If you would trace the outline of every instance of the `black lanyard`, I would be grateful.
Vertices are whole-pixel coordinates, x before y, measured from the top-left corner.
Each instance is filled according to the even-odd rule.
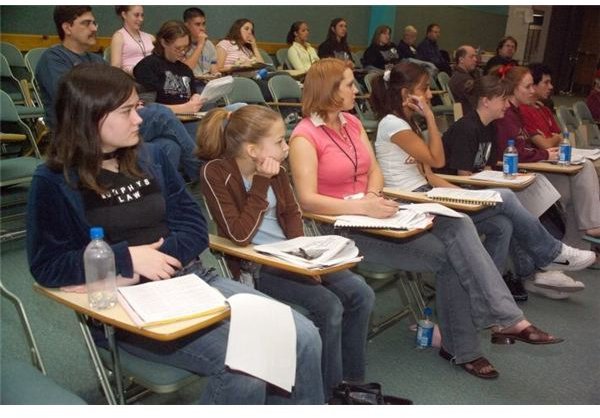
[[[345,127],[343,127],[347,137],[351,144],[353,148],[354,152],[354,161],[351,157],[334,139],[327,131],[324,126],[321,126],[323,130],[329,137],[334,144],[339,148],[352,164],[354,169],[354,183],[358,182],[357,181],[358,160],[356,147],[353,142]]]

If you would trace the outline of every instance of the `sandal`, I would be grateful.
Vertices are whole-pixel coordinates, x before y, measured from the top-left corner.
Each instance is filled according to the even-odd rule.
[[[498,371],[494,369],[494,366],[484,357],[480,357],[470,362],[464,363],[459,365],[468,373],[480,378],[485,379],[494,379],[499,377]],[[453,361],[453,356],[449,353],[442,347],[441,347],[439,351],[439,355],[443,358],[451,362]],[[487,367],[491,367],[493,370],[486,372],[482,371]]]
[[[553,344],[562,342],[564,339],[553,336],[539,329],[533,325],[530,325],[517,333],[505,333],[497,331],[492,333],[491,338],[491,343],[496,344],[514,344],[515,341],[520,341],[531,344]]]

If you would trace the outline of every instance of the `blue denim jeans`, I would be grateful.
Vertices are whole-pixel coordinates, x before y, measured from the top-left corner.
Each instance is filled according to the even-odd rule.
[[[550,263],[557,257],[561,250],[562,243],[551,235],[543,226],[536,217],[524,208],[514,193],[508,189],[494,189],[501,195],[503,203],[476,213],[471,216],[479,232],[486,235],[484,245],[501,273],[504,269],[510,248],[510,252],[515,268],[515,273],[520,277],[529,277],[534,273],[537,267],[542,267]]]
[[[119,347],[135,355],[155,362],[167,364],[187,370],[210,378],[202,393],[200,403],[207,404],[324,404],[321,374],[321,341],[316,327],[302,315],[293,311],[297,335],[297,361],[295,385],[291,394],[275,388],[259,379],[246,374],[228,369],[224,364],[229,331],[229,321],[226,320],[186,337],[167,342],[158,341],[125,332],[118,332],[117,339]],[[234,281],[222,278],[212,271],[201,268],[196,273],[212,286],[218,289],[227,297],[237,293],[250,293],[263,295],[258,291]]]
[[[154,103],[143,107],[138,112],[143,121],[140,127],[140,135],[144,141],[157,143],[165,153],[174,167],[179,168],[193,181],[198,180],[200,167],[200,160],[195,156],[196,146],[194,136],[190,136],[189,132],[170,109],[165,106]]]
[[[478,330],[495,325],[506,327],[513,325],[523,319],[523,313],[516,305],[493,261],[483,246],[473,223],[469,217],[453,218],[437,216],[432,229],[415,237],[399,240],[374,235],[354,230],[348,231],[347,236],[355,241],[366,261],[383,264],[398,269],[412,271],[431,271],[436,273],[436,307],[445,349],[452,354],[458,364],[471,361],[483,355],[479,343]],[[326,233],[331,233],[333,229],[330,225],[324,225],[321,229]]]
[[[322,276],[321,284],[309,278],[270,267],[263,266],[256,281],[257,289],[275,299],[300,306],[308,311],[307,315],[319,330],[322,342],[322,367],[325,395],[327,400],[331,395],[331,390],[343,380],[359,382],[364,381],[366,365],[366,346],[369,318],[373,308],[375,297],[373,290],[367,285],[362,277],[346,270]]]

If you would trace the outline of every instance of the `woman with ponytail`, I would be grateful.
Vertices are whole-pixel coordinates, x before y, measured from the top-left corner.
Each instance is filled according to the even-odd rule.
[[[200,124],[197,137],[200,158],[211,161],[205,164],[201,172],[201,186],[206,201],[218,227],[218,233],[240,246],[271,243],[303,235],[302,215],[283,164],[289,148],[285,140],[285,126],[280,114],[263,106],[249,105],[230,113],[223,109],[215,109],[209,112]],[[229,263],[234,277],[239,278],[243,271],[253,270],[257,289],[281,301],[300,306],[308,311],[307,315],[319,329],[322,341],[322,365],[325,400],[331,396],[331,390],[343,381],[361,383],[365,379],[367,334],[369,319],[374,303],[374,293],[361,277],[347,270],[322,276],[321,284],[307,277],[266,266],[242,266],[238,260]]]

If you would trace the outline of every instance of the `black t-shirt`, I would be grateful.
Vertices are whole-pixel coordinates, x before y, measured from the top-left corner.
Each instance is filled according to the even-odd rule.
[[[354,60],[351,54],[351,51],[347,43],[338,42],[337,40],[333,39],[328,39],[318,46],[318,56],[321,58],[325,58],[332,57],[341,59],[341,53],[345,53],[347,54],[346,58],[352,61]]]
[[[382,46],[376,45],[372,45],[368,47],[363,56],[362,61],[363,66],[372,66],[383,70],[387,64],[395,64],[400,60],[396,46],[392,43]]]
[[[91,225],[104,227],[105,234],[105,240],[110,243],[117,243],[126,240],[130,246],[150,244],[169,234],[169,230],[166,224],[166,204],[156,179],[146,177],[135,179],[128,177],[121,173],[116,173],[102,169],[98,177],[98,182],[106,186],[109,190],[102,196],[88,189],[82,189],[86,218]]]
[[[412,58],[416,59],[416,48],[411,49],[411,46],[407,44],[402,40],[398,42],[397,47],[398,54],[400,59],[403,59]]]
[[[474,172],[478,172],[484,169],[487,164],[493,168],[495,164],[496,152],[495,129],[491,123],[486,126],[482,123],[478,113],[476,111],[472,111],[452,125],[443,135],[443,142],[446,160],[446,166],[438,172],[450,174],[457,174],[457,170],[461,170]]]
[[[136,81],[148,89],[157,92],[156,102],[167,105],[172,105],[187,103],[192,95],[197,91],[197,87],[193,72],[187,65],[180,61],[171,62],[164,58],[155,54],[151,54],[143,59],[134,67],[133,71]]]

